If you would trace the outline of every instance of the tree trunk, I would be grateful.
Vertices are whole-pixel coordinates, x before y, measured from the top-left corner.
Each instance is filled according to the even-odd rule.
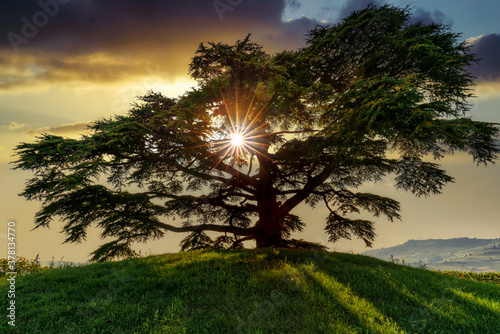
[[[266,185],[263,190],[262,196],[257,203],[259,219],[256,224],[256,236],[257,248],[276,246],[282,246],[283,219],[279,218],[278,211],[279,206],[271,187]]]
[[[275,167],[269,155],[268,151],[270,144],[270,138],[265,136],[264,131],[259,139],[262,146],[259,148],[261,153],[256,155],[259,162],[260,168],[258,179],[256,183],[257,210],[259,218],[256,224],[255,240],[257,244],[257,248],[276,246],[282,246],[283,219],[281,219],[278,212],[279,206],[276,195],[276,191],[273,187],[273,179],[272,172]]]
[[[278,247],[283,245],[282,232],[282,225],[278,218],[265,217],[261,217],[258,221],[256,225],[257,228],[255,237],[256,243],[257,248],[262,248],[275,246]]]

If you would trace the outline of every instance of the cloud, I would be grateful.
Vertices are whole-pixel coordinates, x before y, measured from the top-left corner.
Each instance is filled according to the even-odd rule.
[[[4,125],[0,126],[0,128],[7,129],[10,131],[13,131],[21,129],[25,127],[27,125],[23,124],[20,124],[16,122],[12,122],[8,125]]]
[[[15,122],[11,122],[8,127],[9,130],[15,130],[20,129],[26,126],[24,125],[26,124],[19,124]]]
[[[340,12],[339,19],[343,19],[350,15],[353,11],[356,11],[361,10],[365,8],[370,4],[377,5],[375,6],[380,6],[385,4],[386,3],[382,1],[372,0],[349,0],[342,8]]]
[[[292,11],[296,11],[300,9],[301,8],[301,4],[296,0],[287,0],[286,2],[286,6],[290,8],[291,8]]]
[[[447,15],[439,10],[435,10],[431,12],[424,9],[419,6],[412,11],[412,15],[410,19],[410,23],[414,23],[421,22],[426,25],[434,23],[444,24],[450,26],[454,25],[454,21]]]
[[[104,83],[108,82],[128,79],[129,80],[145,74],[147,68],[151,67],[151,61],[144,59],[121,59],[109,53],[95,53],[91,55],[62,56],[54,54],[50,56],[43,55],[36,57],[30,54],[12,55],[0,55],[0,89],[5,89],[17,87],[17,86],[36,85],[40,82],[45,82],[50,83],[74,80],[96,82]]]
[[[283,27],[283,35],[275,34],[275,41],[278,43],[281,39],[281,45],[282,43],[284,49],[292,49],[299,48],[304,46],[304,36],[307,32],[311,30],[321,22],[314,19],[304,16],[300,17],[302,18],[296,19],[291,19],[284,22]],[[285,37],[285,41],[282,40]]]
[[[45,133],[56,135],[78,135],[85,131],[88,131],[88,126],[92,123],[84,122],[79,122],[71,124],[65,124],[53,127],[47,127],[30,130],[26,132],[31,135],[39,135]]]
[[[165,78],[173,79],[187,75],[188,66],[200,42],[215,42],[232,43],[252,32],[252,40],[264,46],[269,53],[303,46],[307,32],[319,22],[305,17],[288,22],[281,22],[281,16],[286,6],[296,9],[300,8],[300,3],[295,0],[192,0],[188,2],[181,0],[150,0],[146,2],[135,0],[109,0],[105,1],[85,0],[41,0],[21,2],[0,1],[0,35],[9,37],[0,39],[0,89],[45,83],[76,81],[102,82],[132,80],[147,73],[147,68],[161,67]]]
[[[500,34],[492,33],[491,34],[483,35],[469,39],[467,42],[471,48],[471,52],[474,53],[479,60],[479,64],[474,64],[471,68],[472,74],[477,77],[476,81],[481,82],[485,82],[500,81]]]

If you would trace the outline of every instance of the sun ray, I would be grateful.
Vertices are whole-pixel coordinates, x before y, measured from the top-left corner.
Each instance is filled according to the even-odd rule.
[[[262,124],[257,127],[253,128],[255,129],[250,130],[247,132],[245,134],[250,137],[254,138],[266,136],[269,134],[256,135],[253,135],[253,134],[261,129],[266,126],[266,124]]]
[[[228,153],[228,152],[232,150],[233,149],[229,146],[226,151],[217,162],[214,166],[213,168],[217,168],[217,166],[221,163],[222,163],[225,158],[224,158]],[[219,152],[221,151],[223,150],[219,150]]]
[[[206,157],[207,158],[209,158],[214,155],[218,153],[227,148],[231,149],[230,141],[228,140],[223,140],[225,141],[218,143],[221,144],[225,144],[221,147],[220,147]]]
[[[270,99],[269,98],[261,109],[256,115],[250,122],[247,127],[247,128],[251,128],[254,123],[255,122],[256,122],[258,118],[264,111],[267,107],[270,102],[274,96],[274,94],[273,94]]]
[[[222,91],[222,88],[220,88],[220,93],[226,109],[226,113],[231,124],[232,129],[235,130],[235,124],[232,119],[230,109],[229,111],[229,106],[224,95]]]
[[[271,160],[271,158],[261,152],[250,146],[248,148],[255,152],[256,153],[269,160]]]
[[[264,100],[259,100],[257,90],[253,90],[247,102],[243,103],[241,95],[239,96],[240,91],[239,87],[236,83],[233,92],[235,95],[233,99],[225,95],[232,93],[219,88],[220,98],[220,103],[224,103],[224,108],[219,104],[218,108],[223,112],[220,114],[210,115],[212,123],[210,129],[205,133],[200,133],[200,139],[207,142],[190,147],[191,149],[201,148],[206,148],[206,159],[212,158],[212,164],[214,169],[227,159],[231,159],[231,164],[241,165],[251,163],[255,157],[263,157],[270,159],[266,152],[270,144],[267,140],[259,139],[271,135],[266,132],[266,124],[262,122],[262,116],[266,111],[274,95],[271,96]],[[242,105],[248,103],[247,107]]]
[[[243,121],[243,124],[246,124],[248,118],[251,112],[251,110],[256,94],[256,90],[254,90],[251,101],[250,101],[247,112],[246,111],[245,117]]]
[[[239,124],[239,95],[238,86],[235,80],[235,104],[236,120],[236,124]]]

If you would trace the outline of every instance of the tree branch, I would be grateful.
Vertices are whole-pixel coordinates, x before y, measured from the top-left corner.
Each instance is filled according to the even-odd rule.
[[[313,192],[316,187],[320,185],[337,169],[339,165],[338,161],[333,160],[325,167],[321,173],[314,177],[310,178],[303,188],[296,194],[287,200],[279,207],[280,215],[286,215],[294,208],[304,200]]]
[[[194,176],[199,177],[205,180],[211,180],[218,181],[222,183],[228,183],[231,181],[230,180],[220,176],[208,174],[203,173],[195,171],[186,167],[182,165],[176,161],[173,161],[172,164],[177,168],[182,171],[186,173]]]
[[[325,195],[323,193],[322,198],[323,196],[323,200],[328,210],[332,213],[334,213],[334,210],[329,206],[328,201]]]
[[[318,132],[321,130],[315,130],[309,129],[311,130],[305,130],[287,131],[281,131],[269,133],[266,133],[266,135],[271,135],[288,134],[296,134],[301,133],[314,132]]]
[[[247,204],[244,206],[238,206],[225,203],[223,199],[230,197],[230,195],[226,195],[219,197],[210,197],[203,195],[199,197],[194,196],[190,195],[181,195],[165,194],[161,194],[161,196],[174,199],[181,200],[186,200],[192,202],[198,201],[216,206],[223,208],[227,210],[231,210],[249,212],[253,212],[256,210],[256,206],[251,204]]]
[[[206,224],[190,226],[179,227],[164,223],[156,222],[155,225],[164,229],[168,231],[177,232],[189,232],[206,231],[210,231],[226,233],[231,233],[237,235],[250,236],[254,233],[252,228],[242,228],[233,226],[229,226],[210,224]]]
[[[220,171],[225,172],[231,175],[236,178],[237,183],[238,187],[239,187],[250,193],[255,194],[255,191],[247,186],[249,186],[255,188],[255,183],[253,178],[247,175],[228,165],[221,161],[216,164],[214,164],[214,168]],[[242,181],[246,184],[242,184],[238,182]]]

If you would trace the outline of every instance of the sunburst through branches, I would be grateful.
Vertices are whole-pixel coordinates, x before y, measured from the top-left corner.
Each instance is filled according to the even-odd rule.
[[[226,97],[222,90],[219,91],[221,100],[220,109],[217,113],[220,117],[214,117],[213,122],[214,132],[209,137],[209,142],[201,146],[207,147],[210,152],[208,157],[214,156],[218,158],[214,167],[215,167],[225,160],[229,160],[239,166],[245,165],[255,156],[265,156],[262,152],[270,145],[262,138],[269,135],[265,130],[266,125],[262,120],[266,108],[272,97],[268,97],[263,101],[256,102],[256,92],[255,90],[248,105],[243,108],[239,102],[238,89],[235,89],[235,94],[232,104]]]
[[[220,157],[219,163],[226,159],[232,159],[239,165],[244,165],[251,156],[255,154],[260,154],[258,146],[262,144],[257,141],[257,129],[252,127],[252,122],[247,122],[243,123],[240,121],[240,126],[236,125],[235,122],[230,122],[231,125],[222,124],[223,139],[217,142],[217,147],[214,153]]]

